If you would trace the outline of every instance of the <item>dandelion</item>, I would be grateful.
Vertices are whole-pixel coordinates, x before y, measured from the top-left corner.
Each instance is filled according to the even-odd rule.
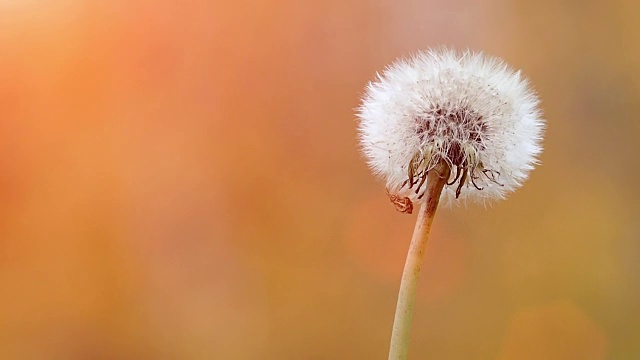
[[[400,212],[411,214],[415,203],[421,206],[402,279],[394,323],[389,359],[406,359],[409,332],[420,266],[431,225],[441,197],[451,203],[468,199],[479,202],[503,198],[521,185],[537,162],[537,157],[542,151],[541,142],[544,125],[539,108],[539,100],[519,71],[514,71],[501,60],[470,52],[459,53],[452,50],[441,49],[420,53],[407,60],[399,60],[391,65],[368,86],[358,113],[361,146],[370,166],[374,173],[384,179],[389,198]]]

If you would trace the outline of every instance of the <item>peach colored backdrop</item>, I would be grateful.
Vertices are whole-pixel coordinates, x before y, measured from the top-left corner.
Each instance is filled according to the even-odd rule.
[[[415,217],[397,214],[358,153],[354,109],[366,83],[391,60],[437,44],[487,51],[524,70],[540,94],[548,125],[542,162],[523,189],[486,210],[476,206],[440,211],[428,249],[413,328],[410,359],[639,359],[640,355],[640,234],[639,203],[640,26],[638,1],[448,1],[336,1],[0,0],[0,359],[301,359],[386,359],[399,279]]]

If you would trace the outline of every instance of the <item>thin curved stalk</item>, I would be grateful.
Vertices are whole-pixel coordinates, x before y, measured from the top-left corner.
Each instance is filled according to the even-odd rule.
[[[426,198],[420,209],[404,268],[398,297],[388,360],[406,360],[415,300],[420,272],[428,238],[439,202],[442,190],[449,177],[450,169],[445,163],[441,163],[429,172],[427,181]]]

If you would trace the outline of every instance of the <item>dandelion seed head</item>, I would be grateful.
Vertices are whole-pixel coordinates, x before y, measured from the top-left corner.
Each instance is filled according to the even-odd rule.
[[[363,151],[373,172],[385,180],[387,189],[394,204],[403,203],[401,210],[409,208],[406,203],[423,201],[428,171],[434,171],[437,163],[445,162],[451,171],[442,194],[448,199],[469,199],[481,202],[501,198],[521,185],[535,165],[542,150],[541,143],[544,126],[537,96],[519,71],[514,71],[499,59],[468,51],[461,53],[446,49],[418,53],[409,59],[396,61],[384,70],[367,88],[358,111],[360,140]]]

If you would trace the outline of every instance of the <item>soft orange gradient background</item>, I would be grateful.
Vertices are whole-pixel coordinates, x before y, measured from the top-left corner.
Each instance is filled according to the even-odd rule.
[[[397,213],[359,155],[354,112],[366,83],[391,60],[438,44],[480,50],[502,57],[526,73],[540,94],[548,124],[542,163],[522,189],[489,208],[471,206],[439,211],[423,271],[410,351],[412,359],[640,359],[640,221],[638,217],[640,134],[640,5],[634,1],[336,1],[143,1],[1,0],[0,5],[0,359],[386,359],[399,281],[415,217]]]

